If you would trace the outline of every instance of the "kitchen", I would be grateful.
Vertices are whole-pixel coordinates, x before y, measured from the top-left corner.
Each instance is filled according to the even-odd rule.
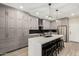
[[[16,56],[20,54],[24,56],[57,56],[62,55],[60,56],[65,55],[65,56],[68,55],[75,55],[74,52],[75,52],[78,56],[79,55],[78,51],[76,51],[76,53],[74,48],[74,47],[78,46],[78,41],[79,43],[78,37],[79,39],[78,35],[79,23],[78,25],[79,19],[78,21],[79,17],[78,18],[79,14],[78,11],[77,13],[79,5],[78,3],[74,4],[76,3],[37,3],[39,4],[33,3],[2,3],[4,4],[0,4],[0,55],[5,56],[10,55],[8,56],[12,55]],[[72,54],[72,51],[69,53],[68,51],[71,47],[72,45],[73,51],[74,51]],[[79,48],[76,48],[76,50],[78,50]],[[63,50],[66,50],[64,52],[63,51]],[[69,48],[69,49],[67,48],[68,46]],[[65,52],[66,51],[68,52],[68,53]],[[25,49],[23,50],[20,49]],[[24,9],[25,8],[27,9]],[[69,10],[66,10],[67,9]]]

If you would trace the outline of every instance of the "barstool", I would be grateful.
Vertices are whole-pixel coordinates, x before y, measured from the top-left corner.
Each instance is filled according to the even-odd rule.
[[[57,56],[56,45],[55,43],[53,46],[52,44],[52,56]]]
[[[59,52],[63,49],[64,45],[64,41],[60,39],[58,43],[59,43],[58,46],[59,44],[58,50],[59,48]]]
[[[54,42],[48,42],[47,44],[43,45],[43,56],[52,56],[52,43]]]
[[[56,48],[58,55],[61,49],[61,40],[59,39],[57,39],[56,43],[57,47],[56,45],[57,49]]]
[[[52,56],[52,48],[48,48],[47,50],[46,48],[46,56]]]

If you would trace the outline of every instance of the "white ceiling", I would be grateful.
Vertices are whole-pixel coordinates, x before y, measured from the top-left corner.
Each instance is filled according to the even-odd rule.
[[[47,17],[49,14],[49,10],[48,3],[5,3],[3,4],[7,5],[20,9],[20,6],[23,6],[23,9],[21,10],[23,10],[30,13],[31,15],[38,16],[38,17],[48,19]],[[65,17],[76,16],[77,15],[78,17],[79,13],[79,3],[52,3],[52,9],[51,13],[52,17],[56,18],[54,17],[61,18]],[[58,13],[54,10],[58,9],[60,11]],[[38,15],[38,13],[39,13],[39,14]],[[72,14],[73,14],[73,15],[72,16]]]

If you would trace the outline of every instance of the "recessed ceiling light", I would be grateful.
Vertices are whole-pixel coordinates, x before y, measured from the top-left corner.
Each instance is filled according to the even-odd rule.
[[[48,18],[48,16],[45,17]]]
[[[72,13],[71,16],[74,16],[76,14]]]
[[[23,9],[23,6],[20,6],[21,9]]]
[[[50,17],[48,17],[48,19],[53,19]]]
[[[36,15],[39,15],[39,12],[36,12]]]

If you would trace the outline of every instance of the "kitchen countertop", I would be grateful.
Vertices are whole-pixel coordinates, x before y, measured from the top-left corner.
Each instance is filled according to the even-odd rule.
[[[41,35],[37,33],[33,34],[28,34],[31,35]]]
[[[34,34],[29,34],[29,38],[37,37],[41,35],[37,33]]]
[[[42,44],[47,43],[45,42],[49,42],[58,38],[62,38],[64,36],[62,35],[56,35],[52,34],[52,37],[46,37],[42,36],[31,38],[28,39],[28,56],[42,56]]]
[[[63,35],[55,35],[53,33],[51,37],[50,37],[38,36],[40,37],[29,38],[29,40],[30,40],[35,43],[42,44],[43,44],[50,41],[54,40],[58,38],[63,37]],[[32,40],[33,40],[34,41],[32,41]]]

